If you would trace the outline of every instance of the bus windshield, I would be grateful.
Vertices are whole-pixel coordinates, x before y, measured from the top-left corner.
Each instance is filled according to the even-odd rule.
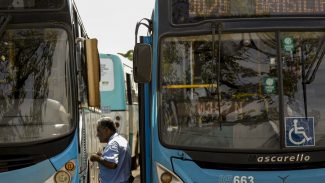
[[[74,129],[70,119],[71,118],[68,99],[69,91],[68,73],[69,53],[68,35],[65,30],[58,28],[37,28],[33,29],[9,29],[4,32],[0,41],[0,140],[0,144],[29,142],[33,142],[61,136],[71,132]]]
[[[325,32],[279,32],[259,32],[245,33],[224,33],[213,43],[213,35],[163,37],[160,43],[160,74],[159,103],[159,126],[160,138],[164,144],[171,147],[200,149],[198,148],[248,150],[280,150],[290,146],[285,142],[281,142],[281,139],[290,140],[287,134],[289,129],[281,130],[280,128],[292,119],[308,118],[313,123],[309,127],[312,132],[308,134],[313,141],[307,147],[325,147],[325,115],[325,108],[324,104],[325,100],[325,64],[324,60]],[[283,88],[278,84],[283,82]],[[308,78],[314,78],[308,82]],[[281,63],[277,58],[281,58]],[[286,144],[284,148],[282,144]]]
[[[1,0],[0,3],[0,10],[7,10],[11,11],[24,10],[35,10],[54,9],[58,9],[63,7],[64,0]]]

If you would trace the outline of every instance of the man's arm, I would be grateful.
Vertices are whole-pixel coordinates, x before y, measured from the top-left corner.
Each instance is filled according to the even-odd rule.
[[[112,169],[113,169],[117,168],[117,164],[112,162],[110,162],[106,160],[100,156],[96,154],[92,154],[90,158],[90,161],[96,161],[107,168]]]

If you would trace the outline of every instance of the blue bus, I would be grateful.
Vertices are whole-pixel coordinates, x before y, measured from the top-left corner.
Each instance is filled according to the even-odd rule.
[[[132,169],[137,168],[138,162],[139,147],[138,146],[139,143],[138,138],[139,121],[138,114],[138,87],[133,78],[133,63],[128,59],[118,54],[100,54],[101,75],[100,88],[100,93],[101,115],[109,117],[114,120],[117,126],[118,133],[125,137],[128,141],[130,146],[132,158]]]
[[[96,39],[89,39],[77,10],[76,6],[72,0],[9,0],[0,2],[0,107],[0,182],[13,183],[68,183],[87,182],[88,166],[87,160],[86,125],[100,117],[99,82],[100,75],[99,58]]]
[[[307,182],[318,183],[325,182],[325,115],[325,91],[325,62],[323,63],[325,52],[325,3],[321,0],[296,1],[268,0],[220,0],[216,1],[194,0],[157,0],[152,18],[141,21],[136,26],[144,25],[149,28],[150,35],[142,38],[139,44],[137,34],[134,52],[134,78],[139,84],[140,133],[142,145],[141,150],[143,157],[142,178],[145,182],[174,183],[178,182],[195,183],[303,183]]]

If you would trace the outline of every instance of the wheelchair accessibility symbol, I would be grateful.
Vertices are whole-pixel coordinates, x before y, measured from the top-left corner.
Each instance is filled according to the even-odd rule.
[[[315,146],[314,122],[314,117],[306,117],[308,118],[302,117],[286,117],[285,120],[286,141],[286,147],[292,147],[311,146]]]

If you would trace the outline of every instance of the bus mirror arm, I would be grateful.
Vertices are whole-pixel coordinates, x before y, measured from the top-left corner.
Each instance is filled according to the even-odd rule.
[[[75,43],[77,44],[80,43],[84,43],[84,42],[86,39],[82,37],[79,37],[75,39]]]
[[[140,83],[147,83],[151,81],[151,75],[152,69],[151,71],[152,61],[152,49],[150,44],[142,43],[136,43],[135,48],[134,46],[133,64],[134,74],[134,78],[135,82]]]

